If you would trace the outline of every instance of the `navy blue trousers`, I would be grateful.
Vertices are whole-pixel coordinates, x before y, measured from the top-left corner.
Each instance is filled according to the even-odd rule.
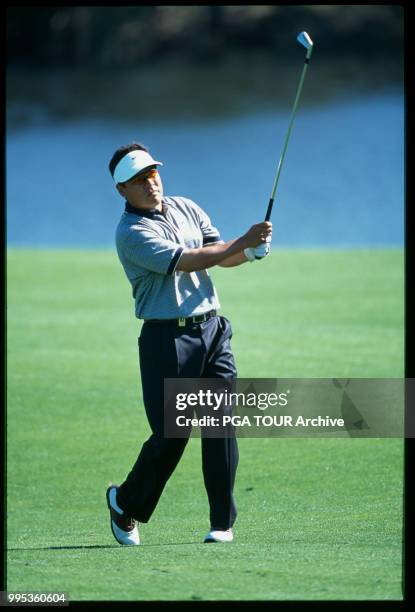
[[[164,378],[236,378],[236,369],[230,342],[232,335],[231,325],[225,317],[217,316],[203,323],[187,325],[184,329],[175,324],[144,322],[139,339],[139,353],[144,405],[152,433],[149,439],[145,442],[131,471],[120,487],[117,496],[118,503],[125,512],[140,522],[147,523],[155,509],[166,483],[176,467],[188,442],[187,438],[164,438]],[[237,513],[233,495],[233,491],[238,461],[238,450],[236,437],[202,438],[202,469],[210,510],[210,525],[212,529],[225,530],[233,526]]]

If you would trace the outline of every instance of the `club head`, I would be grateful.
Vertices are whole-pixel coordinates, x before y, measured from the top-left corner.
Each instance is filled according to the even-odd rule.
[[[301,44],[308,50],[312,49],[313,45],[313,42],[307,32],[303,31],[297,37],[297,41]]]

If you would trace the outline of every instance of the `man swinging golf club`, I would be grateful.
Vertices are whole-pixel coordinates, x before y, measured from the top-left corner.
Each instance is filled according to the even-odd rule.
[[[138,545],[140,541],[136,522],[148,522],[165,486],[181,457],[188,438],[163,438],[163,384],[164,378],[236,378],[236,368],[230,344],[232,333],[230,322],[224,316],[218,316],[219,301],[207,269],[213,266],[231,267],[262,259],[269,253],[272,234],[270,219],[277,186],[313,45],[311,38],[306,32],[301,32],[296,40],[307,49],[305,61],[264,222],[252,226],[243,236],[224,243],[206,213],[187,197],[165,197],[158,167],[163,164],[155,160],[144,146],[136,143],[122,147],[113,154],[109,168],[119,193],[126,199],[125,210],[117,227],[116,242],[119,258],[132,285],[136,317],[144,320],[139,341],[139,354],[144,404],[152,434],[144,444],[133,468],[120,486],[111,485],[106,492],[112,532],[116,540],[122,545]],[[233,493],[238,457],[236,436],[220,438],[202,438],[202,468],[210,509],[210,530],[203,542],[229,542],[233,540],[232,528],[236,518],[236,508]]]
[[[140,543],[137,522],[148,523],[167,482],[183,454],[188,438],[165,438],[163,434],[164,416],[163,382],[165,378],[236,378],[236,369],[230,342],[232,335],[230,321],[217,314],[220,304],[207,269],[216,265],[230,267],[262,259],[269,253],[272,230],[271,222],[264,221],[252,226],[244,235],[224,243],[205,212],[187,197],[165,197],[159,169],[162,163],[154,159],[143,145],[135,143],[117,149],[110,162],[109,168],[119,194],[127,201],[116,232],[117,253],[132,286],[136,317],[144,320],[139,339],[139,354],[144,406],[152,432],[150,438],[144,443],[133,467],[123,483],[108,487],[107,498],[112,532],[116,540],[122,545],[136,545]],[[202,468],[210,510],[210,530],[203,542],[228,542],[233,540],[232,529],[236,516],[233,491],[238,460],[236,437],[202,438]]]

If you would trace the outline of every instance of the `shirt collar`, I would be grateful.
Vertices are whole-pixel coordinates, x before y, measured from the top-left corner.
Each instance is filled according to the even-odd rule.
[[[151,210],[140,209],[133,207],[126,199],[125,204],[125,212],[131,213],[140,216],[152,219],[161,214],[164,216],[167,209],[167,205],[163,201],[162,206],[163,212],[161,213],[155,210],[151,211]]]

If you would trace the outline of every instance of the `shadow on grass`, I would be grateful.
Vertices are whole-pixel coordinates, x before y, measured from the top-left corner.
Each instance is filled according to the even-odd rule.
[[[36,550],[70,550],[93,549],[100,549],[123,548],[136,548],[133,546],[124,547],[117,544],[112,544],[110,545],[84,545],[62,546],[31,547],[27,548],[8,548],[6,552],[14,552]],[[176,546],[200,544],[203,542],[197,541],[191,542],[177,542],[173,543],[151,544],[140,544],[140,548],[145,547],[153,547]]]

